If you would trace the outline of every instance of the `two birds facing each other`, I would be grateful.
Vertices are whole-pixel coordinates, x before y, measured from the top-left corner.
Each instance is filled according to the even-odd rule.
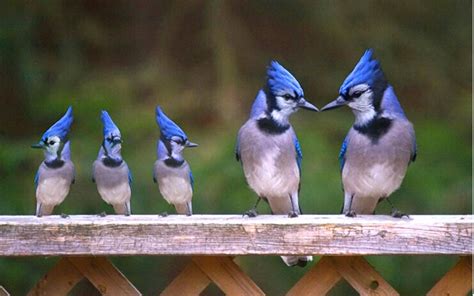
[[[182,152],[185,147],[196,147],[197,144],[190,142],[183,130],[164,114],[160,107],[156,107],[156,119],[161,131],[157,146],[157,159],[154,165],[153,174],[153,181],[159,184],[159,190],[167,202],[174,205],[179,214],[192,215],[193,177],[189,166],[183,157]],[[55,206],[60,204],[69,193],[70,186],[75,180],[74,166],[70,156],[70,143],[68,136],[73,119],[72,107],[69,107],[65,115],[44,133],[39,143],[31,147],[44,149],[45,158],[38,170],[35,178],[37,203],[36,212],[37,217],[51,214]],[[122,138],[120,131],[106,110],[101,112],[101,119],[103,126],[103,140],[97,158],[93,164],[92,181],[96,183],[98,191],[103,200],[113,206],[116,214],[131,215],[131,209],[130,203],[132,176],[127,164],[121,156]]]
[[[391,85],[389,85],[378,61],[372,58],[372,50],[367,50],[340,87],[338,98],[323,107],[321,112],[346,105],[351,108],[355,116],[355,122],[344,139],[339,155],[344,195],[342,213],[350,217],[360,214],[374,214],[377,204],[388,197],[400,187],[409,165],[416,157],[416,146],[415,133],[400,104]],[[301,214],[298,197],[300,186],[302,151],[294,130],[289,121],[289,116],[301,108],[313,111],[320,111],[305,99],[303,89],[293,75],[274,60],[268,67],[266,84],[259,92],[252,106],[249,118],[237,133],[236,158],[241,162],[247,183],[257,193],[257,203],[246,215],[255,217],[257,204],[262,199],[268,202],[273,214],[282,214],[295,217]],[[191,203],[193,179],[188,165],[182,156],[183,148],[196,145],[189,142],[183,131],[157,108],[157,119],[161,132],[158,148],[158,159],[155,164],[154,177],[164,198],[176,206],[178,212],[192,214]],[[45,159],[37,175],[37,215],[50,213],[53,207],[64,199],[74,178],[72,164],[70,160],[69,143],[65,140],[72,118],[68,119],[69,109],[65,116],[45,133],[40,144],[45,150]],[[128,169],[120,156],[120,135],[117,128],[105,128],[113,121],[103,112],[104,130],[104,140],[99,156],[94,165],[94,174],[101,196],[122,213],[130,214],[130,181]],[[285,256],[281,257],[287,265],[304,265],[311,260],[312,256]],[[113,192],[115,181],[124,185],[120,192]],[[392,217],[403,217],[402,213],[392,207]],[[48,181],[53,171],[57,173],[54,181]],[[99,181],[99,176],[108,181]],[[63,149],[58,149],[63,141]],[[48,207],[48,213],[42,209]]]

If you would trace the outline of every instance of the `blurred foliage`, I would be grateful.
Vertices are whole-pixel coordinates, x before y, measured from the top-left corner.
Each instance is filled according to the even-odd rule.
[[[1,215],[33,214],[35,205],[33,177],[43,155],[28,147],[72,104],[74,108],[75,122],[72,129],[72,150],[77,172],[76,183],[64,203],[56,209],[57,213],[89,214],[112,210],[100,198],[91,179],[91,165],[96,156],[101,140],[100,109],[107,109],[121,130],[125,140],[123,154],[134,174],[132,209],[134,214],[153,214],[172,209],[160,196],[151,176],[159,132],[154,120],[154,107],[159,103],[200,147],[185,153],[193,169],[196,182],[193,206],[196,213],[242,213],[253,204],[255,197],[246,185],[240,166],[234,159],[233,152],[236,133],[247,116],[252,100],[265,79],[265,67],[271,59],[276,59],[292,71],[305,89],[306,99],[320,107],[336,96],[340,84],[366,48],[373,47],[408,116],[415,125],[419,150],[418,160],[410,167],[402,187],[392,198],[400,209],[413,214],[466,214],[471,212],[471,133],[471,50],[471,1],[460,1],[269,1],[8,1],[0,1],[0,177]],[[354,119],[347,109],[320,114],[301,112],[292,118],[304,152],[301,204],[305,213],[318,214],[339,213],[342,201],[337,155],[340,143]],[[422,295],[455,263],[455,257],[369,257],[370,261],[402,295]],[[112,260],[145,295],[151,295],[171,281],[189,259],[185,257],[121,257]],[[247,256],[235,259],[269,295],[281,295],[309,269],[286,268],[278,257]],[[0,282],[14,295],[22,295],[56,262],[58,258],[0,258]],[[355,293],[347,284],[339,284],[332,295],[349,295]],[[388,213],[389,206],[381,204],[378,213]],[[205,294],[219,294],[216,288],[209,288]],[[261,205],[261,212],[268,213],[268,206]]]

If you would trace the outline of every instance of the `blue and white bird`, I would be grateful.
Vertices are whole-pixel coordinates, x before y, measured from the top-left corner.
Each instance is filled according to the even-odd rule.
[[[158,105],[156,109],[156,121],[161,131],[160,138],[157,143],[157,161],[154,163],[153,176],[154,183],[158,183],[160,193],[167,202],[174,205],[178,214],[192,215],[192,204],[193,188],[194,182],[192,173],[189,165],[183,156],[183,150],[187,147],[197,147],[198,145],[189,141],[187,136],[181,128],[169,118],[165,114]]]
[[[344,201],[342,212],[349,217],[358,214],[373,214],[378,203],[387,198],[399,188],[404,178],[409,164],[416,159],[416,145],[415,132],[412,124],[407,118],[396,96],[392,86],[388,83],[378,61],[372,58],[373,52],[369,49],[364,54],[353,70],[346,78],[339,90],[339,97],[322,108],[323,111],[346,105],[351,108],[355,116],[355,121],[343,142],[339,156],[344,194]],[[392,207],[392,216],[401,217],[405,215]]]
[[[301,108],[318,111],[316,107],[305,100],[303,90],[299,83],[294,76],[277,62],[272,60],[267,70],[267,82],[265,88],[259,91],[253,104],[249,119],[239,130],[236,148],[236,159],[241,162],[247,183],[256,193],[258,197],[254,208],[245,214],[251,217],[257,216],[256,207],[261,199],[268,202],[273,214],[282,214],[295,217],[301,214],[298,198],[300,186],[302,151],[296,135],[289,121],[289,116]],[[304,266],[308,261],[312,260],[312,256],[292,257],[283,256],[283,261],[290,266],[297,265]]]
[[[43,149],[45,158],[39,167],[35,177],[37,206],[36,207],[36,216],[40,217],[46,215],[50,215],[53,211],[54,207],[62,202],[68,194],[70,189],[70,185],[74,183],[75,177],[75,170],[70,155],[70,143],[68,139],[68,135],[73,121],[72,107],[69,107],[64,116],[48,129],[43,135],[39,143],[32,145],[32,148],[39,148]]]
[[[96,183],[98,191],[102,198],[105,202],[112,205],[116,214],[123,215],[131,215],[131,209],[130,203],[131,195],[131,184],[132,180],[131,173],[126,163],[121,156],[122,140],[120,131],[106,111],[101,111],[101,120],[103,124],[103,140],[97,158],[93,164],[93,176],[92,180]]]

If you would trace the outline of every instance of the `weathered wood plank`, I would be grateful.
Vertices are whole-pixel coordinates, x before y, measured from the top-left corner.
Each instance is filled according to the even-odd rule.
[[[251,295],[261,296],[265,294],[240,268],[230,257],[201,256],[203,257],[193,257],[193,260],[200,269],[227,295],[236,296],[246,295],[253,296]]]
[[[124,275],[105,257],[68,257],[67,260],[83,274],[97,289],[102,295],[131,295],[135,296],[142,295]]]
[[[385,281],[381,275],[361,256],[348,256],[343,257],[329,257],[342,277],[362,296],[369,295],[383,295],[398,296],[399,293]]]
[[[289,296],[304,296],[321,295],[325,295],[341,280],[341,276],[336,269],[330,257],[325,256],[320,259],[312,268],[312,269],[303,276],[290,290],[286,295]]]
[[[38,296],[42,295],[46,296],[51,295],[67,295],[70,290],[84,277],[81,272],[76,269],[66,258],[61,258],[51,270],[45,275],[43,277],[33,288],[27,295],[30,296]]]
[[[431,290],[427,294],[428,296],[445,295],[467,295],[467,293],[473,289],[472,272],[472,257],[468,256],[464,256],[466,257],[461,257],[457,264],[441,278]]]
[[[188,296],[193,295],[198,295],[212,282],[209,278],[192,260],[183,270],[160,294],[162,296],[167,296],[184,295]]]
[[[73,255],[246,255],[285,255],[309,254],[322,255],[379,255],[402,254],[438,254],[467,255],[471,254],[473,215],[447,216],[420,216],[414,215],[409,218],[398,219],[387,216],[361,216],[350,218],[340,215],[302,215],[297,218],[275,215],[264,215],[254,218],[249,218],[238,215],[196,215],[189,217],[175,215],[166,217],[155,215],[134,215],[129,217],[110,215],[105,217],[89,216],[72,216],[66,219],[55,216],[38,218],[33,216],[0,216],[0,256]]]
[[[10,296],[10,295],[7,291],[3,286],[0,286],[0,296]]]

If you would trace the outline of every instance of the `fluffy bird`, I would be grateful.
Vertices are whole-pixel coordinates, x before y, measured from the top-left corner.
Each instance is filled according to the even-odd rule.
[[[272,61],[267,70],[267,80],[265,88],[260,90],[252,106],[249,119],[240,129],[238,133],[236,149],[236,159],[241,162],[246,180],[249,185],[257,194],[257,201],[253,209],[244,214],[253,217],[257,215],[256,207],[261,199],[265,200],[269,205],[273,214],[282,214],[295,217],[301,214],[298,198],[300,186],[302,151],[296,135],[289,121],[289,116],[301,108],[313,111],[319,111],[316,107],[305,100],[303,90],[299,83],[294,76],[276,61]],[[308,261],[312,260],[312,256],[293,257],[283,256],[283,261],[289,266],[297,265],[304,266]]]
[[[101,111],[101,120],[103,124],[103,140],[97,158],[93,164],[93,175],[92,180],[96,183],[98,191],[102,198],[105,202],[112,205],[116,214],[123,215],[131,215],[131,209],[130,203],[131,195],[131,184],[132,180],[131,173],[126,163],[121,156],[122,140],[120,131],[106,111]]]
[[[160,193],[167,202],[174,205],[178,214],[192,215],[192,204],[193,188],[194,182],[192,173],[189,165],[183,157],[183,150],[187,147],[197,147],[198,145],[189,141],[184,131],[165,114],[160,107],[156,107],[156,120],[161,132],[157,145],[157,159],[154,165],[153,174],[153,181],[158,184]]]
[[[36,207],[36,216],[40,217],[46,215],[50,215],[53,211],[54,207],[62,202],[68,194],[70,189],[70,185],[74,183],[75,177],[75,173],[74,166],[71,160],[70,153],[70,143],[68,140],[68,134],[73,121],[72,107],[69,107],[64,116],[48,129],[43,135],[39,143],[32,145],[32,148],[38,148],[43,149],[45,158],[39,167],[35,177],[37,206]]]
[[[344,194],[344,203],[341,211],[347,216],[354,216],[358,214],[374,214],[377,204],[386,198],[392,207],[392,216],[401,217],[405,215],[393,207],[388,198],[392,193],[400,187],[410,163],[415,160],[417,151],[414,127],[406,116],[396,96],[393,88],[387,81],[379,62],[373,58],[373,51],[369,49],[364,54],[353,70],[346,78],[339,90],[339,97],[322,108],[323,111],[346,105],[351,108],[355,116],[355,121],[343,142],[339,155],[340,164]]]

